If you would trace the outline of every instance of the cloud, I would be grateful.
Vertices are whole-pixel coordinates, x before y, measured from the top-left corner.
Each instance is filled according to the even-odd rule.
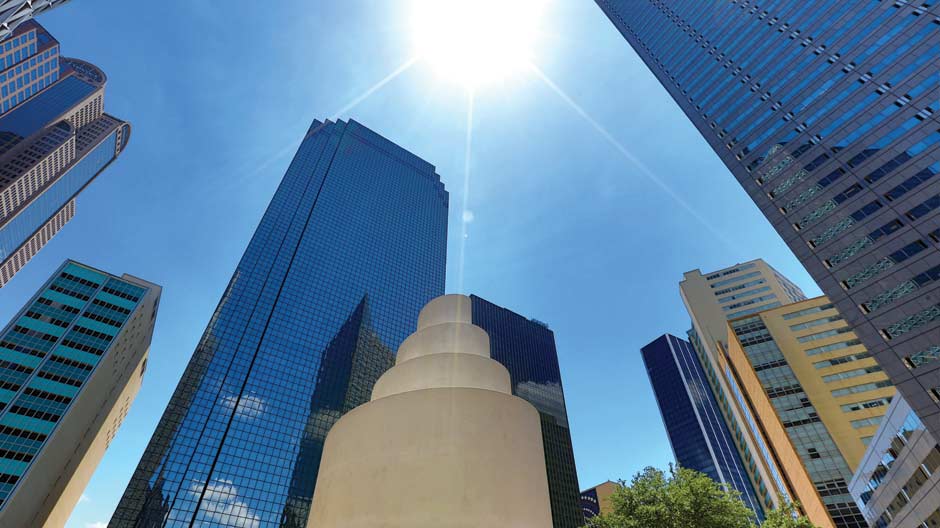
[[[102,521],[97,521],[99,522],[87,523],[85,524],[85,528],[107,528],[107,524],[106,523]]]
[[[79,499],[78,502],[79,504],[84,502],[88,502],[91,500],[90,497],[85,494],[82,494]]]
[[[464,210],[462,217],[464,223],[472,223],[475,219],[475,215],[473,211],[471,210]]]
[[[241,418],[252,419],[259,417],[265,412],[266,408],[264,400],[254,395],[245,395],[240,399],[236,396],[228,396],[222,399],[222,404],[229,409],[233,409],[238,404],[236,415]]]
[[[231,480],[218,480],[209,485],[205,491],[201,508],[206,514],[207,519],[227,526],[235,526],[239,528],[260,528],[261,520],[259,516],[254,513],[246,503],[238,500],[238,490]],[[198,496],[199,492],[199,486],[195,485],[189,490],[192,494]]]

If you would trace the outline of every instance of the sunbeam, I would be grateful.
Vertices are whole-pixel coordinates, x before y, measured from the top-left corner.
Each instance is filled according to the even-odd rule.
[[[724,244],[733,249],[737,246],[725,235],[712,225],[699,213],[694,209],[668,185],[622,144],[597,121],[593,118],[565,92],[555,83],[535,64],[530,63],[529,67],[550,89],[564,101],[580,116],[586,121],[611,145],[630,162],[638,168],[640,172],[650,180]]]
[[[418,61],[418,57],[412,57],[374,85],[357,97],[352,100],[331,116],[333,120],[337,119],[357,106],[383,87],[409,69]]]
[[[472,219],[471,213],[468,209],[468,203],[470,187],[471,159],[473,132],[474,102],[475,95],[473,90],[468,90],[467,125],[465,144],[464,179],[462,198],[461,223],[461,233],[458,278],[458,293],[464,293],[464,276],[467,240],[469,235],[469,224]]]

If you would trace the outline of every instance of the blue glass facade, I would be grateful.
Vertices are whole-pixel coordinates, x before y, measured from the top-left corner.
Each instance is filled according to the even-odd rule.
[[[68,202],[73,198],[117,157],[117,129],[109,134],[80,160],[69,168],[25,209],[8,221],[0,226],[0,261],[4,260],[25,242]]]
[[[553,333],[545,324],[528,318],[476,296],[471,296],[473,324],[484,329],[490,337],[491,357],[506,367],[510,374],[513,394],[528,401],[539,411],[554,528],[579,528],[584,522],[580,502],[580,493],[556,347]]]
[[[847,320],[933,434],[940,437],[940,357],[930,353],[940,332],[940,276],[933,272],[940,264],[940,237],[933,236],[940,222],[940,81],[936,64],[940,53],[940,4],[932,1],[836,0],[595,0],[661,82]]]
[[[680,466],[701,472],[739,492],[746,505],[753,510],[759,519],[763,519],[763,509],[713,394],[697,354],[689,342],[668,334],[659,338],[642,348],[641,352],[677,462]]]
[[[296,154],[246,250],[154,434],[111,521],[110,527],[250,526],[256,528],[305,525],[323,442],[329,429],[342,413],[367,400],[376,377],[390,364],[390,353],[414,330],[421,307],[444,292],[448,196],[433,166],[353,121],[347,122],[314,122]]]
[[[44,449],[65,417],[97,371],[98,365],[119,348],[117,338],[145,298],[149,288],[92,269],[74,262],[67,262],[48,282],[0,334],[0,520],[9,501],[17,501],[16,491],[24,476],[44,453]],[[116,376],[109,368],[97,378]]]

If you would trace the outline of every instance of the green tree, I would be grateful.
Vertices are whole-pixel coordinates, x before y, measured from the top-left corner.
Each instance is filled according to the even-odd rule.
[[[704,474],[692,470],[670,466],[669,473],[655,468],[647,468],[635,476],[630,483],[621,482],[621,486],[610,498],[611,512],[590,520],[588,526],[596,528],[756,528],[756,522],[752,512],[740,498],[740,493],[717,483]],[[797,515],[798,505],[786,503],[779,509],[769,512],[761,528],[818,528],[807,519]]]
[[[785,503],[785,505],[768,513],[765,521],[760,528],[818,528],[806,518],[798,515],[798,505],[790,503]]]
[[[625,483],[610,499],[613,512],[593,519],[589,525],[593,528],[688,528],[693,526],[697,528],[753,528],[752,513],[740,499],[737,492],[726,489],[702,473],[687,469],[670,467],[669,474],[654,468],[647,468],[635,476],[629,484]]]

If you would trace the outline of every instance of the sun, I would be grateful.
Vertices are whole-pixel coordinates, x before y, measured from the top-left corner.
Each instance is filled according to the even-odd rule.
[[[428,64],[441,76],[472,89],[491,82],[503,80],[524,70],[530,64],[539,33],[539,25],[545,0],[413,0],[411,27],[418,58]]]

